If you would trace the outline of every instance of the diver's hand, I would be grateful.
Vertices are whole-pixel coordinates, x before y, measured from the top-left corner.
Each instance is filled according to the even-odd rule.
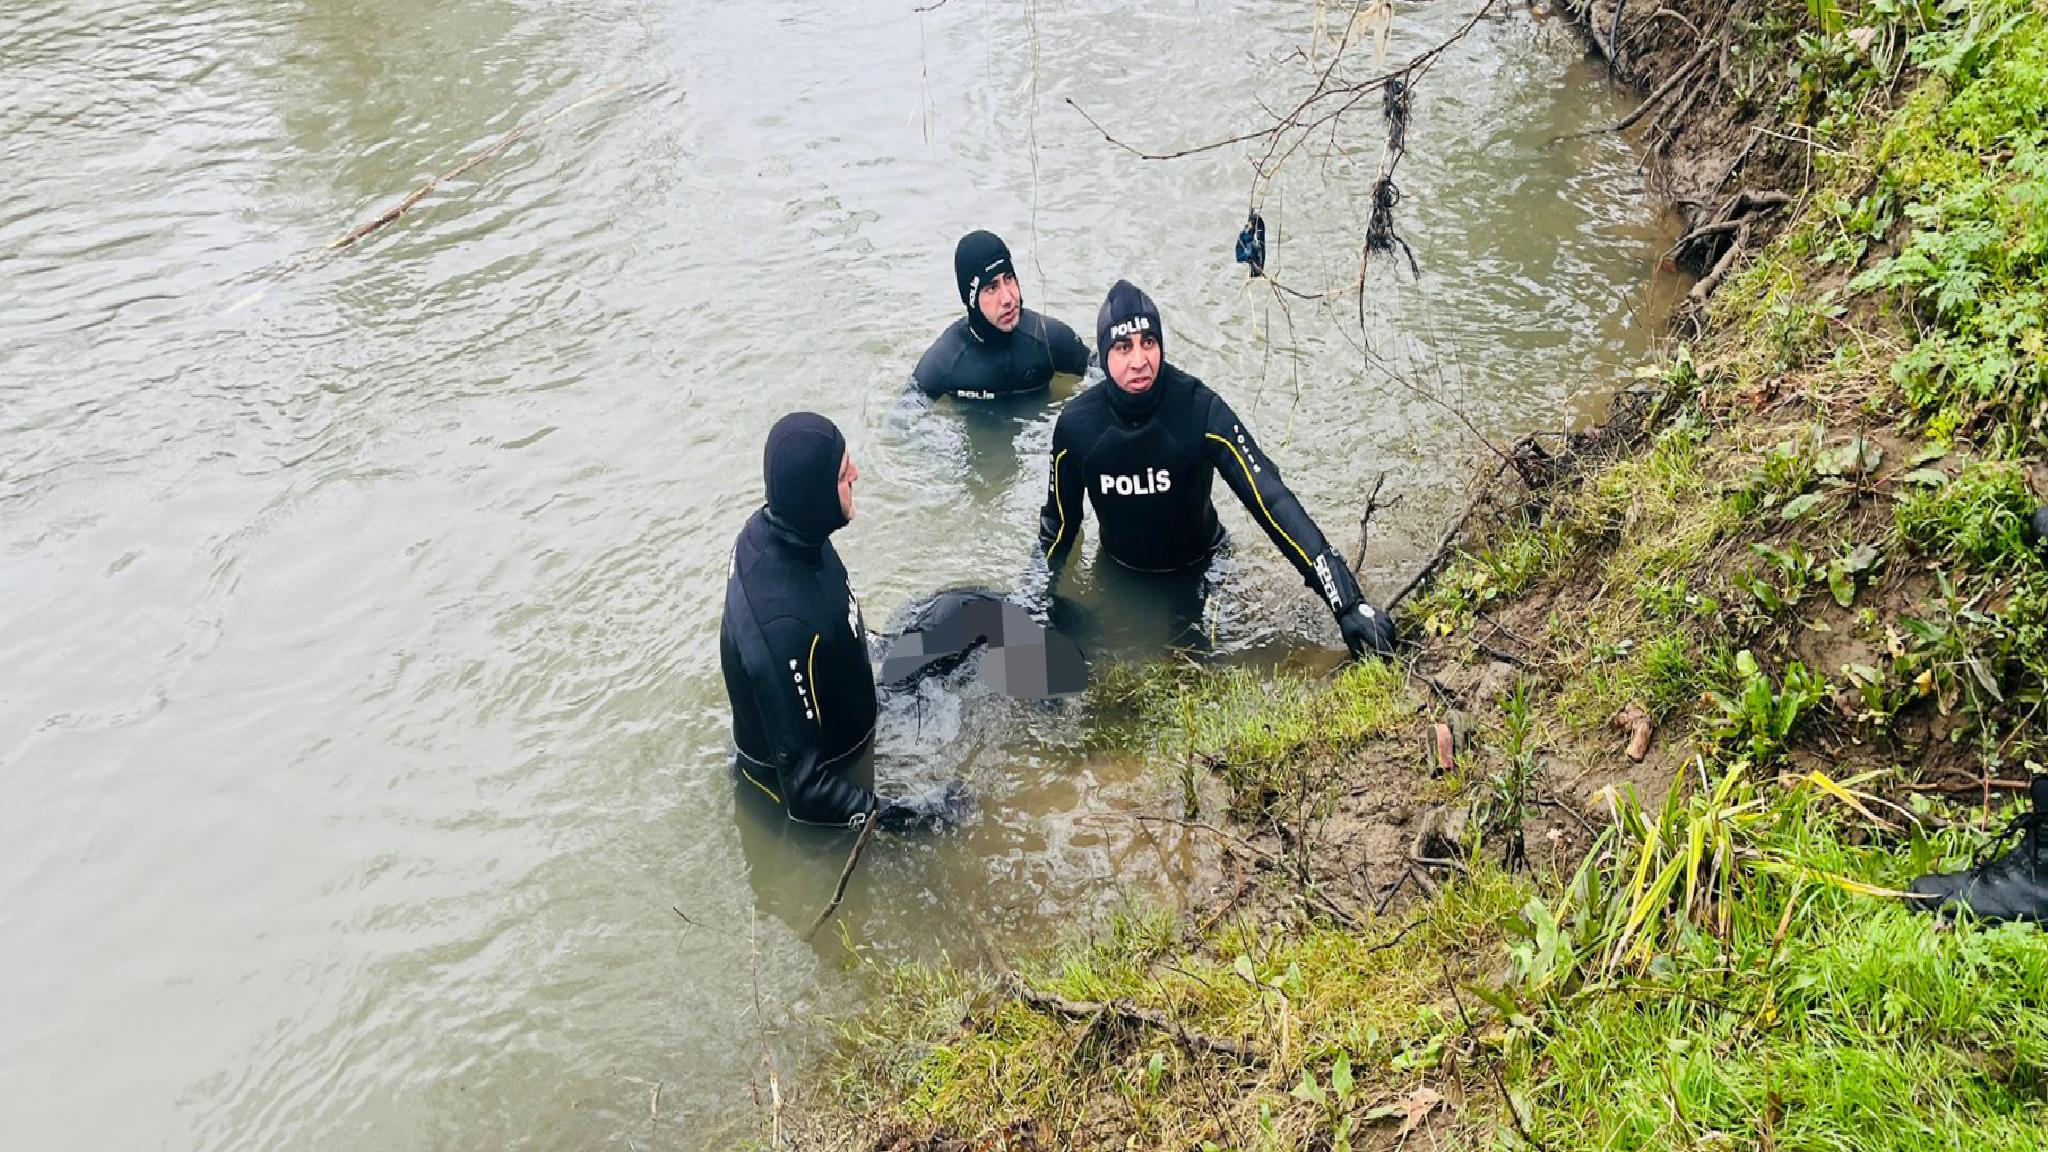
[[[959,822],[971,808],[972,794],[965,781],[954,779],[939,787],[906,798],[884,801],[875,816],[882,828],[891,831],[903,831],[923,825],[935,826]]]
[[[1034,557],[1011,599],[1026,611],[1041,626],[1051,627],[1051,616],[1056,599],[1057,572],[1049,567],[1042,557]]]
[[[1353,658],[1362,658],[1368,655],[1384,656],[1393,653],[1396,641],[1395,630],[1390,616],[1376,609],[1369,603],[1361,601],[1336,618],[1345,643]]]

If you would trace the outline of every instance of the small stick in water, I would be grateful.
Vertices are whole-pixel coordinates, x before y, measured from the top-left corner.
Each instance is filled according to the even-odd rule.
[[[872,835],[878,821],[876,813],[870,813],[839,876],[834,892],[828,905],[820,912],[805,936],[806,941],[810,940],[838,909],[844,897],[850,878],[865,847]]]
[[[429,195],[440,185],[503,153],[511,144],[571,112],[618,90],[623,84],[613,84],[597,90],[533,122],[516,127],[454,167],[432,178],[384,213],[358,226],[321,248],[280,269],[252,293],[231,305],[226,311],[232,313],[260,300],[277,280],[321,261],[331,254],[347,248],[397,220]]]
[[[1378,507],[1378,498],[1386,477],[1385,471],[1379,471],[1367,498],[1365,508],[1361,516],[1359,525],[1360,531],[1358,550],[1352,564],[1354,575],[1362,570],[1367,549],[1371,519]]]
[[[444,181],[458,177],[480,164],[501,154],[512,144],[535,130],[546,126],[558,118],[616,90],[623,85],[613,84],[583,97],[535,122],[516,127],[482,150],[472,155],[456,166],[432,178],[386,212],[354,229],[326,246],[327,251],[339,250],[350,246],[381,228],[395,221],[422,200]]]

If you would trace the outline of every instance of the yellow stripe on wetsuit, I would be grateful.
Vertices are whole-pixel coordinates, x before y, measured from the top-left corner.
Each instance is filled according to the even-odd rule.
[[[1205,436],[1225,446],[1237,460],[1253,493],[1259,510],[1278,535],[1301,556],[1305,564],[1313,567],[1313,562],[1302,547],[1281,527],[1266,507],[1247,462],[1234,444],[1223,436],[1210,432]]]
[[[811,650],[803,671],[809,680],[808,685],[801,685],[801,690],[811,703],[811,721],[822,729],[825,724],[825,710],[817,706],[817,643],[824,637],[814,632],[811,636]],[[745,751],[739,754],[739,773],[751,784],[768,794],[768,798],[782,805],[782,799],[772,788],[757,780],[745,764]]]
[[[1054,501],[1060,520],[1059,530],[1054,540],[1046,549],[1046,557],[1049,563],[1053,553],[1059,546],[1064,536],[1066,524],[1063,499],[1060,488],[1059,479],[1060,461],[1069,450],[1063,449],[1054,456],[1052,463],[1052,482]]]
[[[760,790],[778,805],[783,804],[783,800],[778,794],[756,779],[747,769],[743,762],[739,766],[740,775]],[[744,755],[740,758],[744,761]]]
[[[807,683],[802,687],[808,699],[815,723],[822,727],[822,710],[819,706],[815,678],[815,654],[821,635],[815,634],[808,653],[806,673]],[[740,766],[741,775],[778,804],[782,804],[783,800],[777,793],[755,778],[742,762]]]
[[[808,655],[807,670],[807,687],[816,724],[822,729],[822,711],[816,689],[815,668],[815,654],[821,636],[815,633]]]

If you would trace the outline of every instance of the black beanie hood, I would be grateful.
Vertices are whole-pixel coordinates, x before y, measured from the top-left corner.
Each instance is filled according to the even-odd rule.
[[[1011,254],[1005,243],[992,232],[977,230],[962,237],[956,245],[954,263],[957,289],[974,332],[984,340],[999,339],[1008,335],[987,322],[978,308],[978,294],[981,288],[1003,273],[1015,274]]]
[[[1121,418],[1131,422],[1145,418],[1157,404],[1164,387],[1167,372],[1164,351],[1165,335],[1158,308],[1146,293],[1125,280],[1119,280],[1110,289],[1098,313],[1097,324],[1098,355],[1112,407]],[[1161,361],[1159,373],[1151,388],[1139,396],[1126,393],[1108,374],[1108,356],[1111,347],[1119,338],[1145,332],[1151,333],[1160,345]]]
[[[845,453],[845,439],[831,420],[811,412],[797,412],[783,416],[771,429],[764,450],[764,475],[769,513],[807,540],[818,543],[847,522],[837,492],[839,468]]]

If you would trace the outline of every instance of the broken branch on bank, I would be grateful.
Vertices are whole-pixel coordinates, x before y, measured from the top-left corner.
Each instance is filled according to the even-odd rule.
[[[1515,1129],[1524,1144],[1542,1151],[1547,1147],[1532,1135],[1515,1097],[1509,1090],[1496,1062],[1489,1060],[1486,1063],[1492,1079],[1508,1110]],[[1469,1015],[1458,992],[1448,964],[1443,964],[1442,969],[1446,988],[1450,993],[1459,1018],[1474,1049],[1483,1052],[1483,1047]]]
[[[1561,142],[1620,132],[1632,127],[1661,104],[1672,91],[1692,78],[1693,74],[1705,61],[1713,49],[1711,45],[1702,45],[1695,55],[1674,72],[1630,113],[1611,125],[1589,129],[1557,137],[1553,142]]]
[[[1709,221],[1694,228],[1679,239],[1665,255],[1675,259],[1683,256],[1688,248],[1702,241],[1738,230],[1750,216],[1760,210],[1785,206],[1793,202],[1793,197],[1786,193],[1777,191],[1755,192],[1745,189],[1737,193]]]
[[[1699,45],[1693,56],[1675,70],[1633,111],[1612,125],[1557,137],[1553,142],[1558,142],[1623,131],[1637,123],[1658,107],[1679,87],[1697,79],[1706,64],[1725,51],[1737,18],[1745,15],[1747,0],[1739,0],[1722,19],[1714,36],[1701,35]],[[1612,66],[1616,45],[1601,44],[1596,22],[1589,2],[1584,9],[1584,24]],[[1697,97],[1700,86],[1694,83],[1687,93],[1686,104]],[[1614,22],[1618,28],[1621,4],[1617,3]]]
[[[1009,992],[1032,1007],[1072,1019],[1094,1021],[1107,1017],[1134,1024],[1142,1024],[1171,1036],[1187,1048],[1201,1050],[1246,1060],[1259,1060],[1263,1050],[1255,1041],[1215,1036],[1192,1029],[1162,1012],[1142,1007],[1125,1000],[1103,1002],[1070,1000],[1033,989],[1014,975],[1005,980]]]
[[[1507,470],[1510,461],[1503,461],[1490,478],[1479,486],[1464,510],[1449,527],[1428,559],[1387,603],[1386,610],[1391,612],[1439,569],[1451,554],[1467,523],[1501,477]]]
[[[1687,303],[1695,307],[1702,305],[1732,269],[1736,260],[1747,246],[1753,222],[1751,218],[1745,217],[1737,226],[1734,238],[1709,271],[1687,293]]]

